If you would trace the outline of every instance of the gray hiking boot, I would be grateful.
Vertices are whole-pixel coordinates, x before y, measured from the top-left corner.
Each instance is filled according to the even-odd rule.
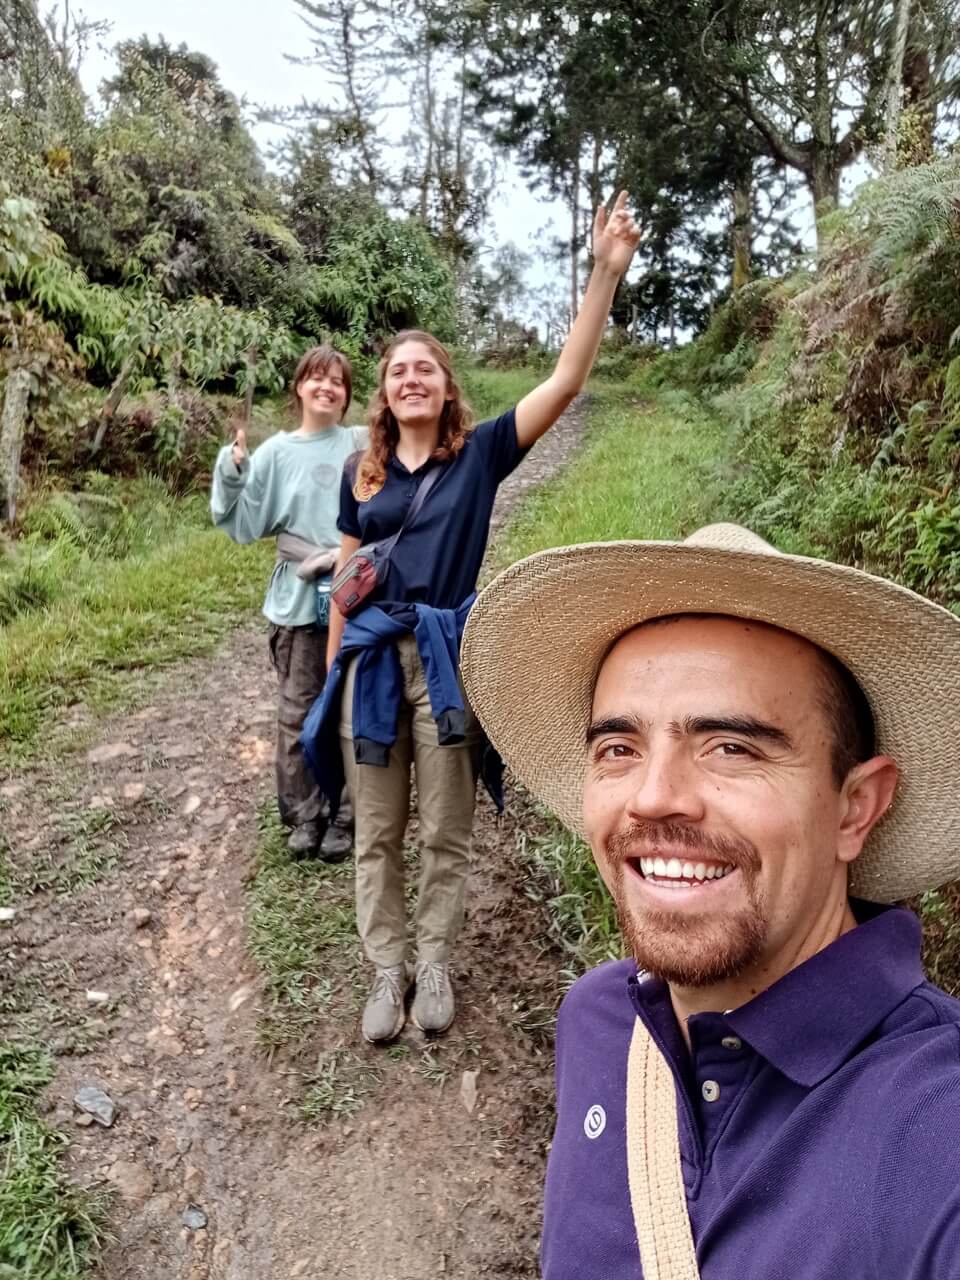
[[[416,991],[412,1014],[415,1025],[422,1031],[439,1033],[447,1030],[454,1020],[455,1012],[455,1001],[450,981],[448,964],[439,962],[419,961],[416,966]]]
[[[318,824],[312,820],[293,827],[287,841],[288,850],[294,859],[301,859],[315,856],[320,842],[320,830]]]
[[[368,1042],[375,1043],[391,1040],[402,1030],[405,1019],[405,998],[410,981],[407,965],[402,965],[377,969],[376,976],[364,1009],[362,1019],[362,1035]]]

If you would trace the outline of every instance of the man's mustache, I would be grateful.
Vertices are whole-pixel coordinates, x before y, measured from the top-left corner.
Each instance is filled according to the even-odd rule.
[[[669,822],[636,821],[627,828],[612,835],[607,842],[607,850],[618,863],[630,858],[665,856],[669,857],[679,852],[701,855],[699,860],[722,862],[743,870],[756,871],[760,865],[759,855],[753,845],[748,842],[710,834],[692,826]]]

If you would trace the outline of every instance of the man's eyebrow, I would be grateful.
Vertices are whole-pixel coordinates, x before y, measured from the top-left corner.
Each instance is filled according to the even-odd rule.
[[[751,738],[765,740],[788,749],[793,748],[794,742],[785,731],[777,726],[750,716],[696,716],[686,717],[672,726],[676,732],[685,735],[728,732]]]
[[[588,745],[599,737],[611,733],[631,734],[644,733],[649,728],[648,723],[638,717],[627,715],[620,715],[600,718],[592,722],[586,730],[585,741]]]
[[[787,749],[793,749],[794,743],[788,733],[777,726],[754,717],[733,715],[689,716],[680,721],[671,722],[671,731],[677,736],[690,736],[707,733],[734,733],[744,737],[764,740]],[[605,734],[645,734],[649,729],[649,723],[638,716],[624,714],[599,718],[592,722],[586,730],[585,741],[587,745]]]

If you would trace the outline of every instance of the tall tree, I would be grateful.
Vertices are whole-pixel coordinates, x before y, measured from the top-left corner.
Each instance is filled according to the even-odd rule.
[[[311,52],[300,55],[286,55],[292,63],[317,67],[324,73],[326,93],[332,86],[336,100],[304,102],[293,117],[323,123],[331,140],[341,152],[355,157],[354,175],[376,195],[385,181],[377,119],[385,107],[382,91],[384,82],[389,80],[394,63],[388,43],[381,38],[393,11],[380,0],[294,0],[306,27]]]
[[[459,271],[478,248],[479,233],[487,215],[493,187],[493,159],[474,127],[475,103],[467,84],[466,69],[470,49],[452,40],[445,26],[450,7],[437,0],[406,0],[394,9],[392,43],[398,54],[398,70],[408,84],[410,127],[402,138],[407,157],[398,179],[401,202],[427,226]]]
[[[841,173],[871,144],[882,141],[884,110],[891,84],[901,78],[897,19],[903,8],[890,0],[806,0],[689,0],[666,15],[650,0],[638,5],[630,4],[640,31],[654,34],[671,67],[696,79],[752,129],[766,154],[800,174],[812,196],[818,232],[824,215],[838,202]],[[957,20],[958,0],[932,0],[937,19],[928,21],[923,37],[915,27],[915,40],[937,45],[935,84],[930,84],[929,99],[934,102],[950,98],[957,92],[955,70],[941,54],[941,26]]]

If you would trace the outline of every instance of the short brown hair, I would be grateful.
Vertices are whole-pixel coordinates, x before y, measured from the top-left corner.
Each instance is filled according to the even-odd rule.
[[[298,387],[306,378],[324,374],[334,364],[338,364],[342,375],[346,392],[344,415],[349,407],[352,396],[352,366],[347,356],[329,344],[313,346],[302,355],[294,371],[291,386],[292,405],[296,413],[300,413],[301,405]]]

